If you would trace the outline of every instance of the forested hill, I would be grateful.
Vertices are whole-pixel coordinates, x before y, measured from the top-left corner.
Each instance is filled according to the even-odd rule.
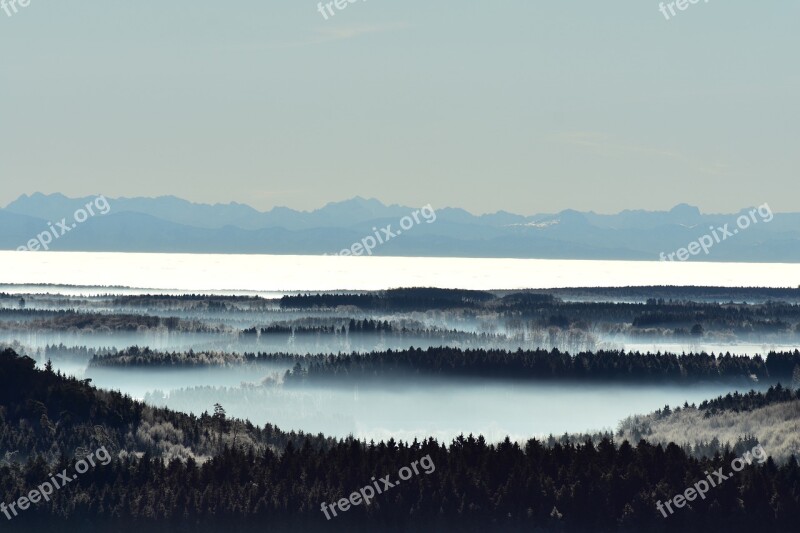
[[[573,355],[557,350],[525,350],[511,351],[438,347],[424,350],[419,349],[323,356],[304,356],[286,376],[286,383],[327,380],[336,381],[359,380],[396,375],[437,376],[512,379],[552,380],[689,383],[694,382],[743,382],[760,381],[789,383],[800,362],[800,351],[788,352],[771,352],[767,358],[699,353],[684,354],[627,352],[620,350],[602,350],[595,352],[583,352]]]
[[[760,382],[789,384],[800,379],[800,351],[786,352],[770,352],[767,358],[704,353],[673,354],[617,350],[571,353],[556,350],[537,350],[465,349],[441,346],[436,348],[376,351],[365,353],[302,355],[268,352],[227,353],[223,352],[163,352],[135,347],[108,353],[94,353],[90,362],[91,367],[179,368],[258,364],[288,365],[294,368],[285,373],[285,382],[290,385],[325,380],[341,383],[391,377],[429,377],[521,380],[600,381],[637,383],[652,382],[678,383],[723,382],[753,383]]]
[[[604,310],[613,314],[611,318],[629,320],[642,312],[655,310],[671,314],[691,316],[698,315],[714,320],[740,318],[743,312],[747,318],[768,319],[780,313],[783,317],[800,315],[797,304],[800,300],[800,289],[795,288],[656,287],[574,288],[552,289],[536,289],[521,291],[487,291],[416,287],[352,293],[335,292],[284,295],[277,301],[282,309],[301,309],[355,307],[364,310],[397,311],[443,309],[481,309],[509,313],[521,313],[525,315],[548,312],[591,315],[591,311]],[[747,303],[754,305],[748,312]]]
[[[280,450],[290,441],[299,447],[307,437],[302,433],[285,433],[270,425],[260,428],[239,420],[227,419],[222,411],[194,416],[148,406],[118,392],[95,389],[88,381],[69,378],[49,370],[37,370],[33,360],[8,349],[0,352],[0,457],[7,453],[16,460],[41,453],[48,460],[54,460],[63,455],[72,456],[77,449],[104,444],[127,453],[145,453],[168,460],[174,457],[197,459],[217,454],[228,444],[260,451],[265,448]],[[334,441],[317,436],[310,439],[317,446],[323,446]]]
[[[3,521],[3,531],[113,531],[118,532],[215,531],[613,531],[795,531],[800,515],[800,467],[793,457],[783,464],[755,462],[673,516],[663,517],[656,507],[715,469],[728,469],[735,454],[729,451],[708,460],[689,457],[679,446],[609,441],[545,445],[534,439],[520,445],[507,440],[494,446],[480,437],[459,437],[447,446],[434,441],[364,443],[351,439],[336,441],[292,438],[275,430],[261,430],[226,419],[222,413],[198,418],[150,408],[121,395],[96,390],[86,383],[34,368],[33,361],[8,350],[0,352],[0,452],[6,457],[0,469],[0,492],[5,503],[17,501],[57,471],[79,471],[72,452],[105,446],[113,458],[95,466],[9,522]],[[393,485],[376,495],[370,505],[354,506],[327,521],[320,505],[338,501],[384,477]],[[397,483],[402,468],[415,463],[427,464],[426,470]],[[13,452],[29,454],[28,460],[19,464]]]

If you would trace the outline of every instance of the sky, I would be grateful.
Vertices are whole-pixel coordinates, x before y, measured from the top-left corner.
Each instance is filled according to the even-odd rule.
[[[685,201],[707,212],[729,212],[766,202],[776,211],[797,211],[800,132],[800,74],[798,66],[800,4],[796,0],[699,2],[667,19],[655,0],[577,1],[504,0],[486,1],[358,0],[324,19],[314,0],[157,1],[88,0],[68,2],[31,1],[11,16],[0,12],[0,206],[30,192],[118,196],[176,195],[198,203],[244,202],[264,211],[276,205],[308,210],[355,196],[374,197],[386,203],[461,207],[478,214],[503,210],[524,214],[574,209],[608,213],[628,209],[667,209]]]

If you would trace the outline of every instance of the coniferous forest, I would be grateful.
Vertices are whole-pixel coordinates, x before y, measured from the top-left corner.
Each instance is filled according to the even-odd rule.
[[[747,466],[706,498],[667,522],[656,509],[656,500],[666,500],[705,477],[705,472],[728,466],[736,456],[731,448],[704,459],[691,458],[675,443],[665,446],[609,439],[564,444],[539,441],[489,443],[481,436],[462,436],[445,443],[431,439],[409,442],[370,442],[291,433],[227,418],[222,410],[196,417],[150,408],[123,395],[99,391],[87,383],[65,377],[48,369],[36,370],[32,360],[7,349],[0,354],[0,404],[3,426],[2,449],[24,450],[23,456],[0,466],[0,488],[8,501],[24,495],[35,482],[48,479],[52,470],[73,469],[82,444],[92,443],[120,453],[109,464],[99,466],[60,489],[54,497],[3,526],[16,531],[131,531],[308,530],[312,531],[339,530],[362,531],[416,529],[482,531],[525,531],[538,530],[591,531],[617,530],[628,531],[794,531],[800,515],[800,466],[795,458],[778,465],[772,459]],[[331,524],[319,510],[320,502],[339,500],[372,478],[396,473],[406,464],[428,455],[436,469],[379,494],[370,506],[354,507]],[[160,438],[143,438],[142,426],[161,426]],[[753,393],[748,402],[762,405],[781,400]],[[188,456],[167,458],[167,448],[180,446]],[[709,403],[722,410],[735,407],[721,398]]]
[[[300,294],[275,298],[212,295],[3,293],[0,301],[0,495],[0,524],[10,531],[666,531],[794,531],[800,514],[800,354],[794,346],[800,321],[795,291],[644,289],[502,292],[409,289],[376,292]],[[727,478],[679,508],[674,499],[714,473]],[[741,457],[748,459],[736,473],[731,469]],[[585,422],[567,425],[583,411]]]

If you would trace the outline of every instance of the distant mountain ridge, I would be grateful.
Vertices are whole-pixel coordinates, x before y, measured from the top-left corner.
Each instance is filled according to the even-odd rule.
[[[106,215],[92,217],[49,245],[50,250],[78,251],[303,254],[337,253],[390,224],[397,231],[401,218],[411,214],[417,207],[384,204],[378,200],[357,197],[305,212],[279,206],[263,213],[243,203],[197,204],[171,195],[154,198],[107,198],[112,210]],[[667,211],[626,210],[612,215],[566,210],[556,213],[525,216],[502,211],[478,216],[459,208],[435,206],[435,222],[429,223],[423,218],[398,237],[376,247],[372,255],[648,260],[658,260],[661,252],[672,253],[727,223],[733,229],[737,216],[748,213],[750,208],[731,214],[702,214],[698,208],[683,203]],[[770,222],[759,221],[735,236],[715,245],[708,255],[700,253],[689,260],[759,262],[800,262],[800,213],[776,213]],[[0,249],[15,249],[48,229],[48,223],[54,224],[91,202],[95,197],[69,198],[62,194],[23,195],[0,210]]]

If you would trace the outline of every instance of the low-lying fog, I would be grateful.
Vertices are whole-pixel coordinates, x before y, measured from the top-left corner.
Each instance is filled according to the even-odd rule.
[[[276,352],[302,355],[377,351],[446,346],[465,348],[538,349],[557,349],[574,353],[604,349],[623,349],[627,351],[687,353],[691,352],[722,353],[728,352],[735,355],[765,355],[770,351],[794,351],[799,345],[796,337],[775,337],[764,341],[737,339],[726,342],[687,339],[679,341],[656,338],[646,340],[619,335],[611,337],[597,336],[593,341],[564,339],[484,339],[455,334],[450,337],[426,337],[409,333],[401,336],[366,334],[343,336],[328,334],[277,336],[273,340],[262,336],[256,342],[234,333],[180,332],[161,330],[149,330],[134,332],[25,331],[0,330],[0,343],[18,343],[33,350],[43,350],[46,346],[85,347],[91,349],[125,349],[135,345],[161,351],[222,351],[232,353]]]
[[[77,365],[57,366],[61,370],[83,378],[92,378],[95,385],[121,391],[154,404],[189,413],[213,412],[214,403],[220,403],[230,416],[245,418],[258,425],[270,423],[287,430],[301,430],[340,438],[352,434],[361,439],[386,440],[390,438],[409,440],[431,436],[448,441],[460,434],[483,434],[488,440],[497,441],[508,435],[514,439],[616,428],[619,421],[634,413],[647,413],[668,404],[674,407],[685,402],[696,403],[733,391],[734,387],[723,385],[686,386],[552,383],[514,383],[447,379],[391,380],[356,386],[318,386],[286,387],[271,380],[284,372],[286,367],[249,366],[236,368],[187,370],[91,369],[87,371]]]

